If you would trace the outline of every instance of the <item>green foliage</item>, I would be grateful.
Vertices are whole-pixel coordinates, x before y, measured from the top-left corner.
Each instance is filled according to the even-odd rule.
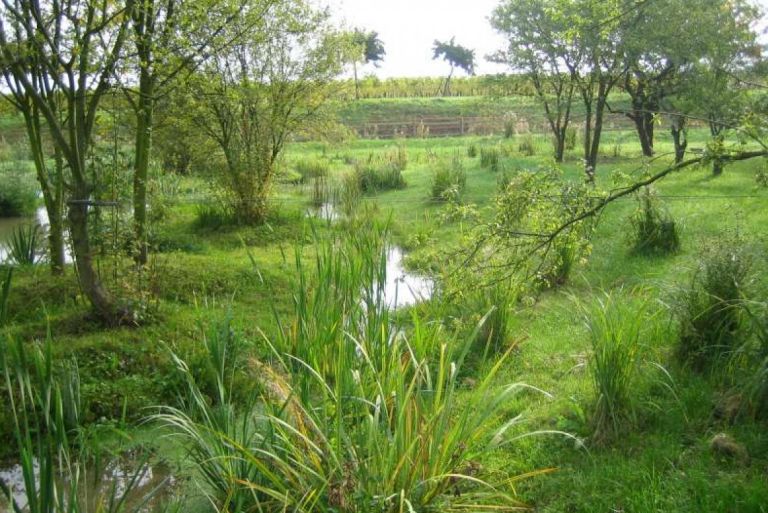
[[[501,150],[497,147],[481,147],[480,152],[480,164],[481,168],[488,169],[494,172],[498,172],[501,168]]]
[[[466,172],[461,159],[458,155],[454,155],[449,161],[444,160],[438,161],[432,171],[432,176],[430,196],[433,200],[440,201],[445,201],[458,202],[466,185]]]
[[[616,437],[634,422],[640,355],[642,351],[640,340],[643,325],[647,321],[646,306],[635,304],[622,294],[610,293],[599,299],[585,311],[585,319],[589,332],[592,351],[588,366],[596,393],[592,416],[597,438]]]
[[[356,161],[354,165],[354,171],[358,181],[360,189],[363,193],[373,193],[381,191],[399,189],[405,188],[407,184],[401,173],[407,165],[407,153],[404,148],[398,147],[396,150],[388,152],[382,156],[377,156],[371,153],[365,161]]]
[[[212,230],[226,226],[231,225],[235,223],[235,219],[226,206],[217,202],[205,202],[199,203],[195,206],[195,228],[202,229]]]
[[[5,276],[2,282],[2,287],[0,287],[0,329],[8,323],[8,309],[12,279],[13,270],[9,268],[5,272]]]
[[[564,219],[572,218],[589,207],[592,191],[587,186],[563,180],[561,171],[555,167],[539,169],[535,171],[521,171],[509,178],[504,189],[499,192],[495,201],[495,218],[486,235],[486,243],[492,253],[507,262],[499,265],[528,270],[533,275],[535,283],[541,287],[551,287],[563,285],[567,282],[576,264],[588,256],[591,251],[591,240],[593,225],[589,220],[573,223],[552,236],[555,230],[559,228]],[[539,234],[539,238],[526,236],[525,234]],[[546,243],[540,242],[546,238]]]
[[[414,316],[407,334],[390,317],[382,289],[386,263],[381,231],[373,227],[368,231],[356,231],[350,239],[321,242],[313,262],[305,264],[298,249],[293,311],[287,319],[281,317],[271,365],[254,359],[251,373],[262,388],[261,401],[235,413],[227,380],[220,379],[214,401],[207,400],[185,362],[176,360],[187,384],[185,409],[166,408],[158,418],[182,436],[217,510],[246,511],[376,511],[389,512],[443,510],[489,507],[511,509],[522,506],[502,485],[511,478],[485,475],[475,459],[504,441],[504,434],[516,421],[497,423],[518,386],[491,387],[509,352],[502,356],[472,390],[459,392],[461,367],[473,341],[453,340],[438,324],[426,323]]]
[[[113,513],[145,511],[152,498],[159,493],[159,487],[142,494],[142,500],[137,504],[126,503],[128,497],[138,489],[147,472],[146,459],[118,485],[102,486],[99,463],[103,455],[97,444],[92,444],[86,429],[82,426],[83,412],[79,372],[75,363],[61,364],[54,360],[50,335],[43,344],[28,345],[21,342],[0,343],[0,361],[7,395],[6,412],[12,421],[14,441],[19,451],[19,462],[25,487],[26,511],[33,513],[68,513],[73,511]],[[12,492],[4,482],[0,479],[0,492],[9,502],[13,511],[22,512]]]
[[[319,178],[326,178],[329,174],[329,166],[327,162],[319,159],[302,159],[295,162],[294,166],[300,177],[300,183],[306,183],[311,180]]]
[[[0,217],[18,217],[29,216],[34,213],[37,202],[37,196],[38,186],[35,180],[34,174],[25,170],[9,169],[6,164],[5,169],[0,169],[0,209]]]
[[[566,128],[565,137],[565,149],[568,151],[572,151],[576,148],[577,142],[578,133],[576,129],[572,127]]]
[[[467,149],[467,155],[468,157],[473,159],[477,157],[478,153],[477,145],[475,144],[470,144]]]
[[[8,242],[8,257],[9,263],[22,266],[33,265],[39,262],[42,258],[44,241],[43,241],[41,229],[36,223],[30,223],[15,227]]]
[[[525,134],[521,139],[518,145],[518,151],[522,154],[526,156],[532,156],[536,155],[536,149],[534,140],[532,134]]]
[[[669,254],[679,251],[680,243],[677,225],[669,213],[661,210],[653,189],[646,188],[637,194],[637,199],[639,204],[637,209],[630,219],[633,229],[631,240],[632,251],[641,254]]]
[[[742,342],[743,314],[742,306],[745,298],[746,288],[751,276],[752,259],[743,242],[738,237],[723,240],[705,250],[689,284],[678,293],[675,311],[679,331],[678,336],[677,355],[680,360],[699,371],[710,369],[727,360]]]
[[[756,168],[755,177],[755,181],[758,187],[763,188],[768,188],[768,162],[764,161],[761,165]]]

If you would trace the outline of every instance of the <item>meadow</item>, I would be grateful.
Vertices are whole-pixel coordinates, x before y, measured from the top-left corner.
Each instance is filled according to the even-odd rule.
[[[253,228],[232,224],[206,174],[156,176],[149,266],[136,270],[122,250],[120,210],[102,209],[100,274],[112,289],[130,291],[142,316],[134,327],[106,328],[91,319],[71,272],[54,278],[43,265],[15,268],[7,303],[4,354],[7,377],[16,340],[31,348],[37,340],[59,362],[77,361],[80,421],[109,453],[145,451],[172,470],[174,488],[191,511],[276,509],[346,511],[472,511],[531,507],[542,512],[622,511],[761,512],[768,503],[768,430],[741,377],[752,368],[747,354],[720,359],[704,370],[679,358],[685,298],[709,257],[746,255],[737,298],[751,306],[737,317],[741,327],[764,321],[767,189],[759,183],[767,165],[761,159],[730,165],[716,178],[708,167],[688,168],[657,183],[653,198],[666,219],[673,219],[679,243],[667,254],[632,251],[642,197],[629,196],[608,206],[597,219],[587,250],[572,261],[565,280],[543,286],[508,281],[483,289],[461,273],[469,267],[461,248],[497,216],[499,194],[525,172],[553,169],[550,139],[541,133],[435,138],[355,139],[337,143],[293,142],[285,152],[266,223]],[[645,161],[632,131],[612,130],[606,134],[595,188],[609,191],[620,177],[636,178],[671,164],[672,144],[659,132],[656,160]],[[432,296],[394,309],[384,289],[391,247],[401,248],[409,275],[435,282]],[[14,464],[19,442],[8,407],[0,425],[3,459]],[[562,184],[584,182],[577,143],[560,167]],[[703,130],[691,130],[689,147],[703,149],[707,139]],[[746,326],[738,334],[746,346],[762,339]],[[269,466],[256,456],[262,451],[272,454]],[[407,100],[401,112],[410,112],[419,101]],[[449,114],[463,113],[463,104],[455,103]],[[302,497],[300,490],[321,490]]]

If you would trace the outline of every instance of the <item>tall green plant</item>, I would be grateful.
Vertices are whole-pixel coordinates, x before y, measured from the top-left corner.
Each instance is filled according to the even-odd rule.
[[[499,416],[519,385],[497,387],[493,385],[510,352],[503,354],[471,391],[459,393],[460,370],[477,334],[460,341],[443,330],[440,324],[424,323],[414,314],[408,333],[391,319],[385,295],[386,253],[382,247],[382,230],[359,230],[349,239],[322,243],[310,261],[297,252],[293,312],[287,321],[278,315],[279,334],[272,344],[272,363],[253,360],[251,373],[262,389],[260,402],[248,405],[237,415],[235,403],[209,401],[197,386],[195,377],[183,360],[176,361],[187,382],[187,409],[166,408],[159,418],[183,435],[217,510],[242,511],[352,512],[357,511],[405,512],[446,511],[459,509],[509,511],[522,507],[509,490],[514,476],[484,476],[477,459],[500,443],[515,420],[504,423]],[[231,393],[223,389],[216,397],[231,397]],[[226,390],[227,383],[222,379],[219,386]]]
[[[33,265],[39,262],[42,252],[41,248],[42,240],[40,228],[37,224],[27,224],[16,227],[13,231],[8,244],[9,246],[8,257],[10,262],[17,265]]]
[[[120,486],[111,486],[107,491],[99,490],[96,497],[89,499],[84,491],[89,482],[89,458],[92,454],[82,424],[82,406],[79,375],[76,365],[57,365],[53,357],[51,336],[41,345],[31,345],[18,341],[0,344],[0,363],[7,393],[6,412],[11,419],[14,441],[19,451],[19,463],[23,479],[26,505],[19,504],[8,486],[0,479],[0,491],[8,501],[15,513],[65,513],[80,512],[109,513],[146,511],[147,503],[159,490],[150,491],[140,503],[129,507],[126,500],[138,486],[146,471],[145,465],[140,465],[136,472]]]
[[[589,363],[589,370],[595,389],[596,395],[593,412],[593,422],[597,436],[601,438],[615,435],[634,420],[635,410],[635,396],[638,374],[638,367],[641,350],[640,339],[642,328],[646,318],[646,308],[644,304],[639,307],[620,294],[606,294],[586,310],[586,323],[589,331],[592,353]]]

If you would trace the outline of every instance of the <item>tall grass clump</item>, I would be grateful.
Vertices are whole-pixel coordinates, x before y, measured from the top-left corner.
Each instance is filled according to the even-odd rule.
[[[676,223],[669,213],[662,210],[654,193],[650,188],[646,188],[637,195],[638,207],[631,218],[632,227],[631,242],[632,252],[639,254],[670,254],[678,251],[680,247],[680,240]]]
[[[575,128],[570,127],[566,129],[565,138],[565,148],[567,151],[571,151],[575,149],[577,144],[577,140],[578,132]]]
[[[469,510],[510,510],[522,506],[509,491],[510,476],[485,475],[477,460],[505,439],[504,434],[514,423],[500,418],[517,386],[491,386],[509,353],[502,355],[471,391],[460,390],[459,374],[473,341],[455,339],[437,323],[425,323],[414,315],[407,330],[393,322],[385,296],[386,254],[381,227],[372,226],[369,231],[358,230],[348,239],[319,242],[318,253],[309,257],[297,251],[292,313],[287,316],[277,314],[278,336],[266,343],[273,351],[270,360],[251,360],[250,373],[262,388],[257,402],[240,410],[225,398],[232,396],[221,379],[223,405],[204,397],[186,363],[176,360],[186,378],[190,408],[168,409],[158,417],[182,435],[217,511],[355,512],[362,511],[392,512]]]
[[[450,161],[443,160],[438,162],[433,169],[432,174],[430,197],[436,201],[454,201],[459,199],[466,185],[466,172],[461,158],[456,154]]]
[[[194,222],[195,228],[202,230],[208,229],[211,230],[234,224],[235,218],[229,209],[224,205],[217,202],[213,203],[206,202],[195,205],[195,218]]]
[[[296,172],[300,175],[299,183],[305,183],[320,178],[326,178],[329,174],[329,166],[327,162],[317,159],[304,159],[296,161],[294,165]]]
[[[0,187],[0,217],[21,217],[30,216],[34,213],[37,203],[37,196],[38,186],[33,173],[24,171],[12,170],[5,169],[0,171],[0,182],[3,184]]]
[[[623,294],[609,293],[595,301],[586,311],[586,320],[592,352],[588,365],[596,395],[592,413],[593,424],[597,438],[608,438],[618,434],[634,421],[639,358],[641,353],[640,336],[646,317],[646,307],[632,302]]]
[[[526,134],[520,141],[518,144],[518,151],[522,154],[526,156],[532,156],[536,155],[536,148],[534,139],[531,134]]]
[[[24,495],[21,505],[7,484],[0,481],[0,490],[16,513],[66,513],[77,512],[110,513],[148,511],[148,505],[159,489],[151,490],[137,503],[128,504],[128,498],[141,487],[141,481],[147,471],[146,465],[141,465],[137,471],[118,485],[100,486],[99,466],[94,470],[93,461],[100,458],[97,448],[90,445],[87,431],[81,424],[83,408],[81,399],[79,374],[75,364],[58,365],[53,356],[51,340],[49,336],[43,345],[30,344],[19,341],[0,344],[0,362],[7,398],[3,412],[10,418],[14,441],[19,452],[19,462],[24,484]]]
[[[473,143],[468,146],[467,150],[467,154],[468,158],[475,158],[478,156],[478,152],[477,145]]]
[[[494,172],[498,172],[501,168],[501,152],[499,148],[493,147],[484,147],[480,149],[480,162],[481,168],[488,169]]]
[[[737,238],[730,237],[707,249],[701,258],[688,285],[678,292],[675,304],[675,314],[679,329],[677,349],[678,358],[696,370],[703,371],[711,368],[718,363],[724,363],[742,342],[743,306],[751,276],[752,258],[742,241]]]
[[[402,189],[406,187],[406,183],[402,173],[403,169],[396,162],[384,161],[378,160],[371,155],[366,161],[355,163],[355,175],[359,183],[360,189],[363,193],[374,193],[382,191],[391,190]]]
[[[31,223],[15,227],[8,242],[8,259],[9,263],[22,266],[33,265],[40,261],[44,252],[43,247],[44,241],[40,227],[35,223]]]

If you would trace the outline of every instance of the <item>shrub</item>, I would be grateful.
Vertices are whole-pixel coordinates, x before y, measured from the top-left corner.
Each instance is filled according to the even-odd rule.
[[[21,217],[33,215],[37,202],[37,195],[38,187],[33,174],[25,171],[9,170],[0,170],[0,217]]]
[[[747,281],[749,280],[752,259],[738,238],[724,241],[706,250],[688,286],[679,293],[675,303],[675,312],[678,323],[679,334],[677,350],[678,359],[700,371],[708,369],[730,356],[740,343],[742,323],[742,304],[745,298]]]
[[[518,151],[522,154],[526,156],[534,156],[536,153],[535,143],[532,134],[526,134],[520,141],[518,145]]]
[[[680,242],[676,223],[667,212],[663,212],[658,206],[658,201],[653,192],[650,188],[645,188],[637,197],[639,206],[631,218],[633,229],[631,243],[633,252],[641,254],[666,254],[673,253],[679,250]]]
[[[454,156],[450,161],[443,161],[439,162],[432,172],[431,194],[432,199],[438,201],[452,201],[457,202],[466,185],[466,173],[462,161],[458,156]]]
[[[587,309],[585,318],[588,329],[592,352],[588,366],[595,389],[596,395],[592,416],[595,431],[598,439],[617,435],[625,423],[632,423],[634,418],[635,394],[638,375],[639,358],[641,351],[640,338],[643,325],[646,320],[645,305],[639,307],[620,294],[606,294],[604,298],[599,299]]]
[[[494,172],[498,172],[501,168],[501,153],[499,149],[495,147],[485,147],[480,149],[480,162],[481,168],[487,168]]]
[[[467,149],[467,156],[470,158],[476,158],[478,154],[477,146],[474,144],[470,144]]]
[[[32,223],[15,227],[8,242],[8,259],[10,263],[22,266],[33,265],[39,262],[43,253],[42,244],[43,246],[42,234],[40,228],[37,224]]]

